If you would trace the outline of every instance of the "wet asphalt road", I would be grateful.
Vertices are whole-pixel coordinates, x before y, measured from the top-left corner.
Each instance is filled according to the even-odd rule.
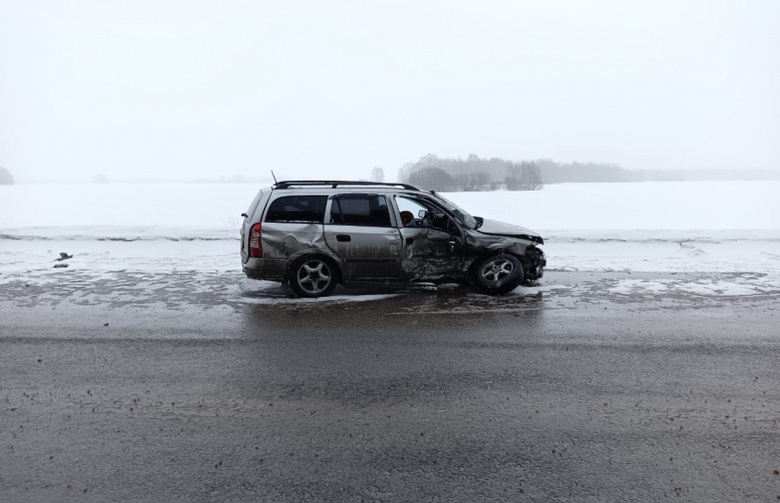
[[[61,276],[47,285],[5,284],[0,295],[0,502],[109,501],[463,501],[780,501],[780,319],[777,293],[748,297],[702,296],[676,291],[622,295],[611,289],[621,274],[549,273],[541,288],[494,300],[462,289],[400,291],[378,299],[367,291],[325,302],[297,303],[277,288],[257,287],[230,273],[189,281],[187,274],[159,276],[117,273],[112,277]]]

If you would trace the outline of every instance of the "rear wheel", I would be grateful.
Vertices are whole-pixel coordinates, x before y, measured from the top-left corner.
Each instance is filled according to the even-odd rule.
[[[321,297],[329,295],[335,288],[338,282],[338,273],[334,263],[325,257],[305,257],[295,262],[291,268],[290,281],[290,285],[298,297],[311,298]]]
[[[498,254],[486,258],[479,262],[474,272],[474,282],[482,292],[491,295],[498,295],[507,293],[513,290],[522,283],[524,276],[522,265],[520,261],[516,256],[508,254]]]

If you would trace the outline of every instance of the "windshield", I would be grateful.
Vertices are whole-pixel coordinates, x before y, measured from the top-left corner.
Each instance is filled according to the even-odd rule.
[[[440,194],[432,192],[433,197],[449,211],[453,214],[458,221],[467,228],[471,229],[475,229],[479,226],[477,221],[474,217],[464,210],[442,196]]]

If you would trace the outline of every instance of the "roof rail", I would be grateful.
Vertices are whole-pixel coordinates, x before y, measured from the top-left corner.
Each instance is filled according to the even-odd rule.
[[[387,182],[355,181],[333,180],[292,180],[288,181],[282,181],[277,183],[272,186],[273,189],[285,189],[297,186],[330,186],[331,188],[335,188],[339,186],[377,186],[400,187],[410,190],[420,190],[416,187],[408,184]]]

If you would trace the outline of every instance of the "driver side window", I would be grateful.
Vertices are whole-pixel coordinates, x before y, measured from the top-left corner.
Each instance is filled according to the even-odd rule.
[[[443,231],[453,235],[460,235],[458,228],[450,217],[439,208],[433,206],[419,200],[397,195],[395,199],[400,212],[401,222],[404,227],[424,227],[431,228]]]
[[[400,221],[403,227],[429,227],[431,222],[426,222],[424,217],[428,210],[427,208],[415,200],[401,196],[396,196],[395,199],[397,205],[400,213]]]

